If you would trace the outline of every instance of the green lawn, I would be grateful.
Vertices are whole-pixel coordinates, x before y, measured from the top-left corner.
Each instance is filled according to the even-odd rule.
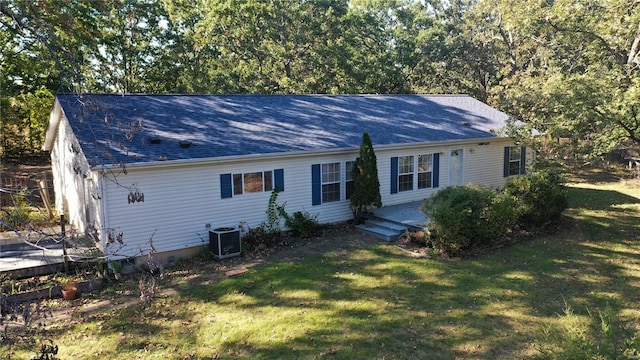
[[[469,259],[416,259],[392,245],[376,242],[354,242],[355,232],[332,237],[333,250],[269,261],[266,265],[249,267],[249,273],[229,278],[209,276],[212,268],[203,266],[195,271],[174,271],[162,286],[178,290],[156,299],[147,307],[142,304],[102,311],[68,323],[48,325],[37,337],[46,336],[60,347],[60,359],[150,359],[273,358],[395,359],[507,359],[536,357],[545,333],[595,321],[597,312],[606,310],[625,325],[634,325],[640,317],[640,189],[623,183],[593,185],[581,184],[570,188],[570,206],[560,231]],[[35,356],[35,346],[25,341],[0,349],[0,356],[29,359]],[[568,306],[574,313],[571,317],[561,316]],[[118,291],[110,290],[101,295],[112,297]]]

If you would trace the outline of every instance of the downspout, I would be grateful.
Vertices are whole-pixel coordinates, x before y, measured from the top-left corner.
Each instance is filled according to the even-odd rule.
[[[87,205],[87,188],[86,183],[87,179],[86,175],[83,174],[79,176],[83,177],[82,178],[82,198],[83,196],[82,202],[83,212],[82,210],[83,216],[83,227],[82,231],[86,231],[87,230],[88,220],[88,216],[87,216],[89,208]]]
[[[107,229],[109,225],[107,202],[105,184],[104,169],[98,173],[99,178],[100,194],[101,200],[100,198],[101,206],[99,207],[101,210],[102,225],[99,230],[100,247],[106,256],[106,243]]]

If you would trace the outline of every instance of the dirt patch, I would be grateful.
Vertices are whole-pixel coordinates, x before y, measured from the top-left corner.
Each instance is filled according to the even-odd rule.
[[[47,152],[38,156],[33,156],[16,158],[12,157],[4,158],[0,158],[0,187],[9,192],[0,192],[0,202],[2,206],[14,206],[9,193],[26,189],[32,190],[28,196],[27,200],[32,206],[43,207],[43,202],[38,191],[40,187],[39,181],[44,180],[49,192],[51,198],[53,195],[52,172],[51,168],[50,157]]]
[[[616,182],[625,179],[633,179],[636,175],[635,170],[632,171],[618,164],[613,165],[603,165],[603,167],[596,167],[574,166],[570,167],[566,172],[568,181],[574,183],[589,183],[594,184]]]
[[[0,171],[0,184],[4,187],[9,187],[9,185],[14,185],[14,188],[23,185],[30,187],[37,186],[37,181],[44,178],[52,179],[50,158],[49,154],[41,154],[43,155],[18,158],[4,158],[0,159],[1,164]]]

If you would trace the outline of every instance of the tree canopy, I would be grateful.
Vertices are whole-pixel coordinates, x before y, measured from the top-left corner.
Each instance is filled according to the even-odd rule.
[[[2,124],[2,155],[37,151],[41,143],[50,107],[42,108],[57,92],[238,93],[467,93],[510,114],[530,128],[554,137],[572,138],[577,151],[597,156],[619,146],[640,144],[640,3],[636,0],[539,1],[471,0],[318,0],[101,0],[4,0],[0,2],[0,100]]]
[[[529,6],[511,6],[510,2],[498,0],[478,3],[476,16],[483,19],[485,28],[495,35],[495,47],[503,49],[502,73],[507,75],[499,81],[493,95],[496,104],[507,112],[524,121],[529,126],[552,136],[572,138],[577,149],[585,153],[602,154],[620,145],[639,144],[640,130],[640,1],[627,0],[527,2]]]

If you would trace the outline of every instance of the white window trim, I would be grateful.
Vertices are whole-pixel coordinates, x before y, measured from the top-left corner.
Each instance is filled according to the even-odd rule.
[[[232,192],[233,196],[238,196],[248,194],[254,194],[267,192],[271,192],[274,187],[275,177],[274,170],[265,170],[263,171],[253,171],[239,172],[231,173],[232,179]],[[262,190],[260,191],[247,192],[245,188],[246,187],[245,178],[245,174],[251,174],[254,173],[260,173],[262,176]],[[271,172],[271,189],[265,189],[265,173]],[[241,187],[242,193],[236,193],[236,188],[235,177],[240,174],[241,182]]]
[[[320,163],[320,182],[321,202],[322,204],[329,203],[339,202],[343,200],[343,194],[342,187],[343,189],[342,172],[342,162],[329,162],[327,163]],[[324,196],[324,185],[332,185],[337,183],[340,193],[338,199],[339,200],[325,201]],[[337,168],[338,170],[338,179],[330,181],[324,182],[325,166],[328,165],[334,165],[338,164]]]
[[[433,152],[431,153],[426,153],[418,154],[416,157],[416,188],[419,190],[428,189],[432,189],[434,180],[433,178],[434,174],[433,167],[434,166],[433,161],[434,154]],[[419,182],[419,174],[421,174],[422,173],[430,173],[429,178],[430,176],[430,183],[429,187],[425,187],[421,188]],[[422,156],[429,156],[430,160],[429,162],[430,166],[430,170],[428,171],[420,171],[420,163],[419,158]]]

